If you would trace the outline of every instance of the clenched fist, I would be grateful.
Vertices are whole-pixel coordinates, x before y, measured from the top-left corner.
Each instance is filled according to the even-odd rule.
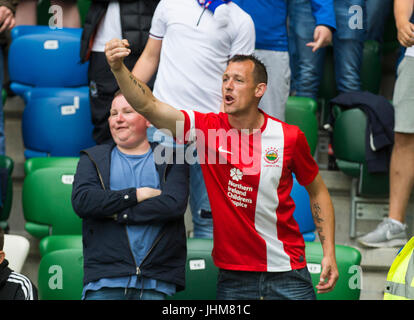
[[[124,39],[123,40],[117,39],[113,39],[106,43],[105,48],[105,53],[107,60],[108,63],[112,71],[114,71],[119,70],[122,66],[124,58],[130,54],[131,50],[129,47],[130,46],[128,40]]]

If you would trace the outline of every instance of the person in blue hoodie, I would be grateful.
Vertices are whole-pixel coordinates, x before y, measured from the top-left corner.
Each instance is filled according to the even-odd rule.
[[[84,287],[82,298],[88,300],[161,300],[185,287],[186,239],[184,218],[188,197],[188,164],[179,164],[173,150],[157,144],[148,142],[146,131],[150,123],[130,106],[122,94],[116,94],[110,110],[109,125],[114,143],[98,145],[82,151],[74,179],[72,195],[72,204],[75,211],[83,220]]]
[[[319,22],[314,17],[315,11],[320,9],[315,1],[303,0],[288,0],[289,29],[289,49],[291,60],[293,85],[296,95],[317,99],[320,84],[322,77],[326,50],[315,51],[312,45],[314,34],[313,29]],[[336,18],[336,28],[332,40],[334,55],[334,65],[336,85],[338,93],[352,92],[361,90],[360,72],[362,64],[362,56],[366,30],[365,0],[327,0],[334,4],[334,12],[332,18]]]
[[[254,21],[256,34],[255,54],[266,66],[269,78],[268,84],[268,88],[260,103],[259,107],[268,114],[280,120],[285,121],[285,107],[290,91],[290,82],[291,74],[288,50],[287,13],[287,0],[234,0],[234,2],[250,15]],[[313,50],[315,51],[329,44],[332,39],[332,33],[336,26],[334,11],[332,0],[304,0],[312,3],[313,15],[317,23],[309,30],[313,33],[312,46]]]

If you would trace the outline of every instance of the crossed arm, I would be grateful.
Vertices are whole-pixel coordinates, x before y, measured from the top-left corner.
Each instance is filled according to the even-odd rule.
[[[169,105],[155,98],[148,86],[143,82],[136,78],[128,69],[123,62],[123,59],[130,54],[129,44],[127,40],[114,39],[106,43],[105,52],[108,63],[115,77],[122,92],[129,103],[136,111],[142,115],[156,127],[160,129],[167,129],[175,136],[178,131],[183,129],[184,121],[184,116],[180,111]]]

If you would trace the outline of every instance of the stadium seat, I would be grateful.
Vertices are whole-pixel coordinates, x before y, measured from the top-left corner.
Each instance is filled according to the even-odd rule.
[[[316,294],[318,300],[359,300],[362,282],[362,275],[360,266],[361,258],[361,253],[356,249],[351,247],[340,245],[335,246],[337,264],[339,273],[339,278],[333,291],[322,294]],[[306,246],[305,251],[308,269],[310,271],[312,280],[314,287],[320,282],[321,264],[323,256],[323,252],[321,244],[317,242],[305,242]]]
[[[2,207],[0,209],[0,227],[4,230],[8,230],[8,218],[9,218],[12,205],[13,193],[13,189],[12,174],[14,167],[14,161],[9,156],[0,155],[0,168],[3,168],[7,169],[8,175],[6,197]]]
[[[291,196],[295,203],[295,210],[293,215],[295,219],[299,225],[299,229],[303,236],[305,241],[314,241],[316,237],[315,232],[316,228],[314,223],[310,206],[310,202],[308,193],[305,188],[299,184],[295,177],[293,180],[293,186],[291,192]]]
[[[373,40],[369,40],[364,42],[363,56],[363,60],[361,70],[361,91],[368,91],[375,94],[379,94],[381,82],[382,72],[381,54],[380,45],[377,41]]]
[[[26,222],[25,229],[32,235],[40,239],[49,235],[81,234],[81,220],[75,213],[72,207],[71,201],[72,185],[75,169],[68,167],[50,167],[36,170],[27,175],[24,180],[22,193],[23,211]]]
[[[211,253],[213,246],[213,239],[201,239],[189,238],[187,242],[187,248],[188,254],[186,268],[186,289],[168,298],[172,300],[212,300],[216,299],[216,288],[218,269],[214,264],[212,260]],[[332,292],[324,294],[317,294],[317,300],[358,300],[360,296],[361,284],[361,271],[359,267],[361,260],[361,255],[358,250],[347,246],[336,245],[336,256],[339,273],[340,276],[335,288]],[[323,254],[322,245],[318,242],[305,242],[305,251],[308,268],[311,274],[312,280],[314,287],[319,283]]]
[[[368,172],[365,160],[365,141],[367,121],[366,115],[359,109],[355,108],[340,112],[336,118],[333,133],[333,146],[338,168],[344,173],[352,177],[351,196],[350,237],[353,238],[358,236],[356,228],[357,220],[381,220],[387,215],[388,209],[389,177],[388,173],[381,173],[374,174]]]
[[[314,155],[318,139],[318,122],[316,114],[317,109],[317,105],[316,101],[310,98],[290,96],[287,101],[286,106],[285,113],[286,123],[296,125],[304,132],[311,150],[312,155]]]
[[[178,300],[212,300],[216,299],[216,290],[218,269],[214,264],[212,260],[211,254],[213,247],[213,241],[209,239],[187,238],[187,251],[186,274],[186,286],[185,290],[177,293],[167,299]]]
[[[49,253],[53,251],[65,249],[83,249],[82,242],[82,235],[78,235],[55,235],[47,236],[42,239],[39,244],[40,253],[41,257],[42,257]]]
[[[379,93],[381,81],[381,57],[380,46],[378,42],[373,40],[369,40],[364,42],[363,56],[360,76],[361,78],[361,91],[368,91],[377,94]],[[338,93],[336,87],[334,64],[333,46],[328,46],[326,50],[326,56],[324,66],[324,71],[321,82],[318,95],[318,103],[321,115],[320,122],[322,125],[326,123],[330,111],[329,108],[329,101],[335,97]]]
[[[25,160],[24,167],[25,175],[28,175],[32,172],[38,169],[45,168],[53,167],[64,168],[71,168],[75,171],[80,157],[35,157]]]
[[[11,33],[12,37],[8,57],[9,74],[11,83],[10,88],[18,95],[23,97],[34,87],[73,87],[88,86],[88,81],[87,73],[88,67],[88,63],[81,64],[79,55],[82,28],[72,28],[52,29],[47,26],[28,26],[22,25],[13,28]]]
[[[25,149],[25,155],[27,159],[34,156],[54,156],[75,157],[79,156],[79,151],[95,145],[92,136],[93,126],[91,121],[91,117],[89,103],[89,91],[88,87],[82,87],[80,88],[33,88],[28,96],[22,119],[22,132]]]
[[[38,287],[39,299],[44,300],[80,300],[81,298],[83,287],[83,254],[81,249],[65,249],[51,252],[42,257],[40,263],[38,271]]]
[[[22,269],[28,255],[30,247],[30,243],[28,239],[20,235],[8,234],[4,234],[4,246],[3,251],[5,252],[7,261],[9,262],[9,268],[18,273],[20,273]]]

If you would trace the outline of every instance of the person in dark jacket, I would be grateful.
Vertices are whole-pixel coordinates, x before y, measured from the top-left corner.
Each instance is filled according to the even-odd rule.
[[[150,124],[128,104],[123,95],[119,93],[114,97],[110,113],[109,124],[114,143],[98,145],[82,151],[73,183],[72,202],[74,210],[83,220],[84,285],[83,299],[162,299],[184,288],[185,282],[186,240],[184,218],[188,197],[188,164],[178,164],[174,151],[157,144],[147,142],[146,129]]]
[[[0,227],[0,300],[37,300],[38,298],[37,288],[35,286],[27,277],[19,273],[15,272],[8,267],[9,263],[5,258],[5,252],[3,251],[4,243],[4,232]]]
[[[104,47],[105,43],[113,38],[119,38],[128,39],[132,51],[130,56],[125,62],[126,66],[131,69],[144,49],[148,36],[151,25],[151,20],[159,0],[140,0],[136,1],[126,0],[115,1],[103,0],[92,0],[91,4],[85,19],[81,41],[80,56],[82,62],[90,61],[88,70],[90,101],[92,121],[94,127],[93,134],[93,138],[97,144],[108,142],[112,140],[107,121],[113,96],[118,89],[116,81],[111,72],[104,55]],[[148,84],[151,86],[153,80]]]

